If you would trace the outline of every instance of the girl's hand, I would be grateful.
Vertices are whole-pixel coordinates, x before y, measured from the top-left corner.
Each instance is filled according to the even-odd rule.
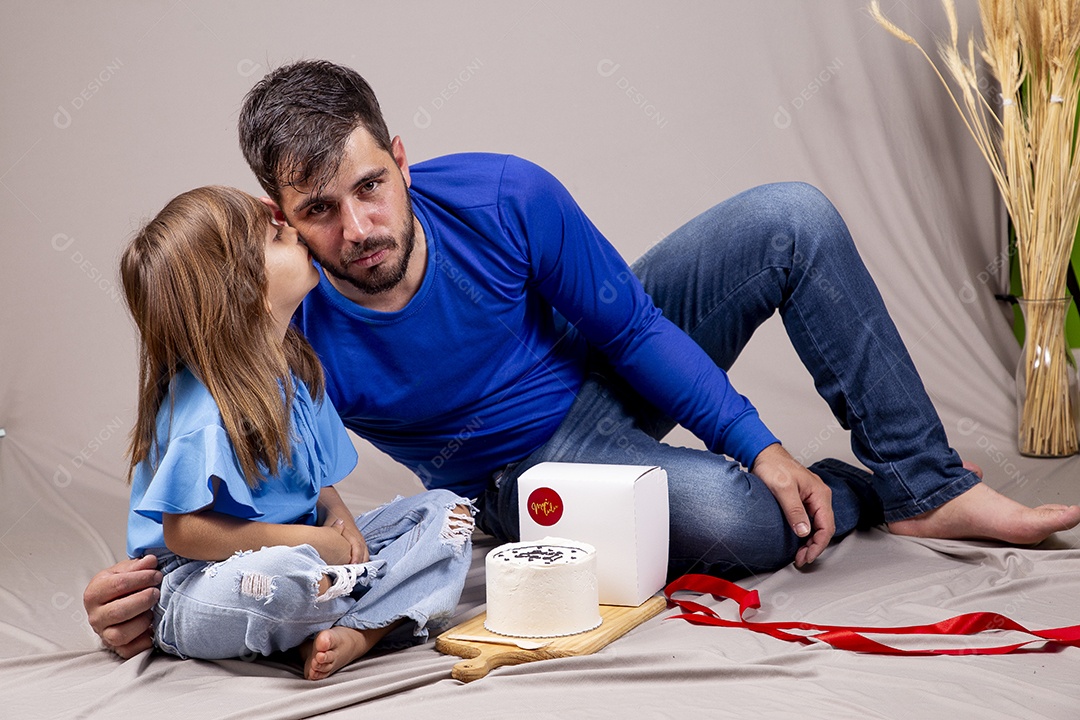
[[[350,564],[364,563],[369,561],[369,552],[364,538],[352,519],[336,518],[328,516],[326,521],[329,526],[339,531],[342,537],[348,541],[350,546]]]
[[[337,565],[350,564],[352,549],[349,540],[342,535],[340,526],[332,525],[319,526],[307,528],[313,539],[309,542],[315,549],[324,562],[329,565]]]
[[[349,544],[350,549],[348,563],[354,564],[367,562],[369,558],[369,553],[363,536],[358,529],[353,516],[333,486],[326,486],[321,489],[318,505],[323,526],[334,528]]]

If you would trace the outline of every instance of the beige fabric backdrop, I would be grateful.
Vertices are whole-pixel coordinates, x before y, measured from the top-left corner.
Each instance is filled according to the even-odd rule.
[[[757,183],[798,179],[818,186],[840,207],[956,445],[986,469],[989,483],[1028,502],[1078,498],[1075,483],[1044,481],[1044,477],[1075,478],[1075,464],[1023,460],[1016,454],[1012,370],[1018,353],[1006,312],[991,296],[1002,287],[1002,218],[992,181],[932,72],[916,52],[877,29],[859,0],[736,2],[433,2],[211,2],[207,0],[48,2],[8,4],[0,30],[0,420],[7,433],[0,443],[0,657],[94,648],[79,598],[92,573],[122,557],[127,490],[122,457],[134,407],[136,345],[117,285],[116,258],[133,229],[173,196],[196,185],[222,183],[259,192],[237,149],[235,123],[242,96],[267,69],[300,58],[322,57],[353,66],[368,78],[381,98],[392,133],[401,135],[412,162],[458,150],[518,153],[552,170],[628,260],[709,205]],[[792,452],[808,463],[827,454],[850,458],[846,435],[829,415],[774,319],[761,330],[731,375]],[[419,486],[391,462],[366,448],[346,494],[357,510]],[[925,42],[945,27],[936,1],[886,2],[887,13]],[[963,28],[976,21],[972,2],[960,8]]]

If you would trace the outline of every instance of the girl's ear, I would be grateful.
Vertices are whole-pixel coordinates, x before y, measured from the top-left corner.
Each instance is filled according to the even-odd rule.
[[[259,198],[259,201],[271,210],[274,225],[284,225],[288,223],[280,207],[269,197],[264,196]]]

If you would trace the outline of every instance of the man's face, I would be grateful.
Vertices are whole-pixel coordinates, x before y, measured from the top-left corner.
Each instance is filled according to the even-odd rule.
[[[321,266],[333,277],[350,285],[364,295],[375,295],[389,291],[399,285],[405,276],[415,242],[414,216],[407,190],[409,179],[407,163],[399,139],[394,139],[390,153],[378,146],[366,129],[360,126],[349,136],[338,171],[324,187],[286,186],[281,191],[281,208]]]

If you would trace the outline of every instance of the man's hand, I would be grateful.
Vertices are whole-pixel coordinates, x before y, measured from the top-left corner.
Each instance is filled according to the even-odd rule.
[[[762,480],[775,497],[788,522],[797,536],[810,539],[796,552],[795,562],[796,568],[815,561],[829,543],[835,531],[835,524],[831,501],[831,489],[815,474],[804,467],[778,443],[766,447],[755,459],[751,472]]]
[[[152,608],[159,598],[162,575],[157,569],[157,560],[152,554],[136,560],[124,560],[100,572],[92,578],[84,593],[83,602],[91,627],[101,638],[104,646],[126,660],[151,647]]]

